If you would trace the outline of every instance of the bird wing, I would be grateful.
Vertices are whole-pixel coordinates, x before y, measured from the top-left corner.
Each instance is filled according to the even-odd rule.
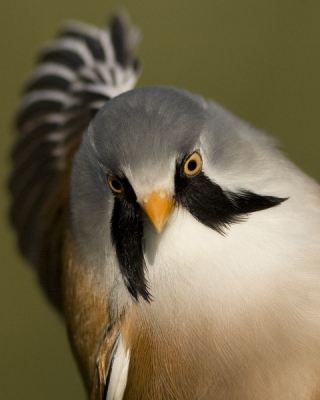
[[[95,27],[77,22],[71,22],[65,25],[56,39],[45,46],[39,55],[39,64],[27,81],[24,90],[24,96],[16,117],[16,127],[20,133],[12,153],[13,171],[8,185],[13,196],[10,218],[18,233],[20,249],[24,255],[36,268],[40,282],[52,303],[60,310],[62,306],[61,281],[63,236],[67,226],[68,204],[70,185],[70,175],[73,157],[80,144],[83,133],[95,114],[107,100],[130,89],[135,85],[139,72],[139,66],[134,54],[138,39],[138,32],[128,24],[127,16],[121,13],[112,18],[109,26],[101,30]]]
[[[130,357],[129,350],[127,351],[125,350],[123,342],[121,333],[119,333],[115,341],[111,354],[109,361],[107,372],[107,377],[106,379],[104,400],[122,400],[126,386],[128,374],[129,365]]]

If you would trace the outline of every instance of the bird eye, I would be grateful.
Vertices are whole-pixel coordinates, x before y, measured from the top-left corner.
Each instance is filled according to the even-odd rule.
[[[108,183],[110,188],[114,193],[119,194],[123,193],[124,191],[124,187],[120,180],[116,178],[113,176],[108,176]]]
[[[183,170],[184,174],[189,177],[192,177],[198,174],[201,169],[202,165],[202,159],[199,153],[198,152],[194,152],[186,159],[184,163]]]

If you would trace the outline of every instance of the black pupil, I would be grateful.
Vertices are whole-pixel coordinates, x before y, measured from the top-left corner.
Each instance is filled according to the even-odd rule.
[[[118,180],[114,179],[111,181],[113,189],[116,191],[120,191],[122,190],[122,186],[120,182]]]
[[[188,163],[188,170],[192,172],[193,171],[197,168],[197,161],[193,160],[190,160]]]

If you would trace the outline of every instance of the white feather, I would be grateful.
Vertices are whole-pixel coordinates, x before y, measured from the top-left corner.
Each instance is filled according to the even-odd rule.
[[[41,54],[42,57],[45,57],[48,53],[60,51],[69,51],[78,55],[88,67],[94,68],[95,62],[93,57],[85,43],[77,39],[69,38],[62,38],[49,43],[42,49]]]
[[[108,386],[105,400],[121,400],[123,397],[127,382],[128,373],[130,357],[129,351],[126,351],[123,344],[121,335],[120,333],[116,340],[111,354],[107,372],[107,376],[109,377],[109,384]]]

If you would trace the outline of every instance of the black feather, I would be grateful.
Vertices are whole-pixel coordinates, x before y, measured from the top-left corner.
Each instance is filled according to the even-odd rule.
[[[82,41],[86,43],[87,47],[91,52],[93,57],[97,60],[101,62],[105,62],[106,61],[104,49],[103,48],[100,41],[86,33],[85,31],[75,30],[70,27],[71,28],[64,29],[61,34],[62,37],[68,37],[77,39]]]
[[[111,232],[114,245],[115,245],[117,257],[120,265],[120,269],[125,283],[131,295],[137,300],[140,295],[147,301],[151,300],[147,285],[144,272],[146,267],[143,252],[143,218],[141,208],[137,201],[136,196],[128,180],[122,179],[122,182],[125,189],[123,194],[119,195],[115,195],[115,199],[113,212],[111,220]]]
[[[287,199],[270,196],[264,196],[245,190],[234,193],[230,191],[223,191],[219,185],[211,181],[202,171],[197,175],[193,177],[188,177],[184,175],[181,166],[177,166],[175,177],[175,185],[176,199],[177,203],[188,210],[197,220],[221,234],[225,234],[225,231],[231,224],[243,221],[248,214],[270,208],[280,204]]]
[[[40,90],[44,89],[49,90],[51,89],[58,90],[65,92],[69,89],[70,83],[70,81],[65,77],[55,74],[53,72],[45,75],[33,81],[25,87],[25,91],[28,92],[35,90]]]
[[[48,61],[68,67],[73,70],[77,70],[81,67],[85,66],[85,62],[82,57],[78,53],[70,51],[69,49],[51,49],[45,53],[40,57],[39,62],[43,63]]]

